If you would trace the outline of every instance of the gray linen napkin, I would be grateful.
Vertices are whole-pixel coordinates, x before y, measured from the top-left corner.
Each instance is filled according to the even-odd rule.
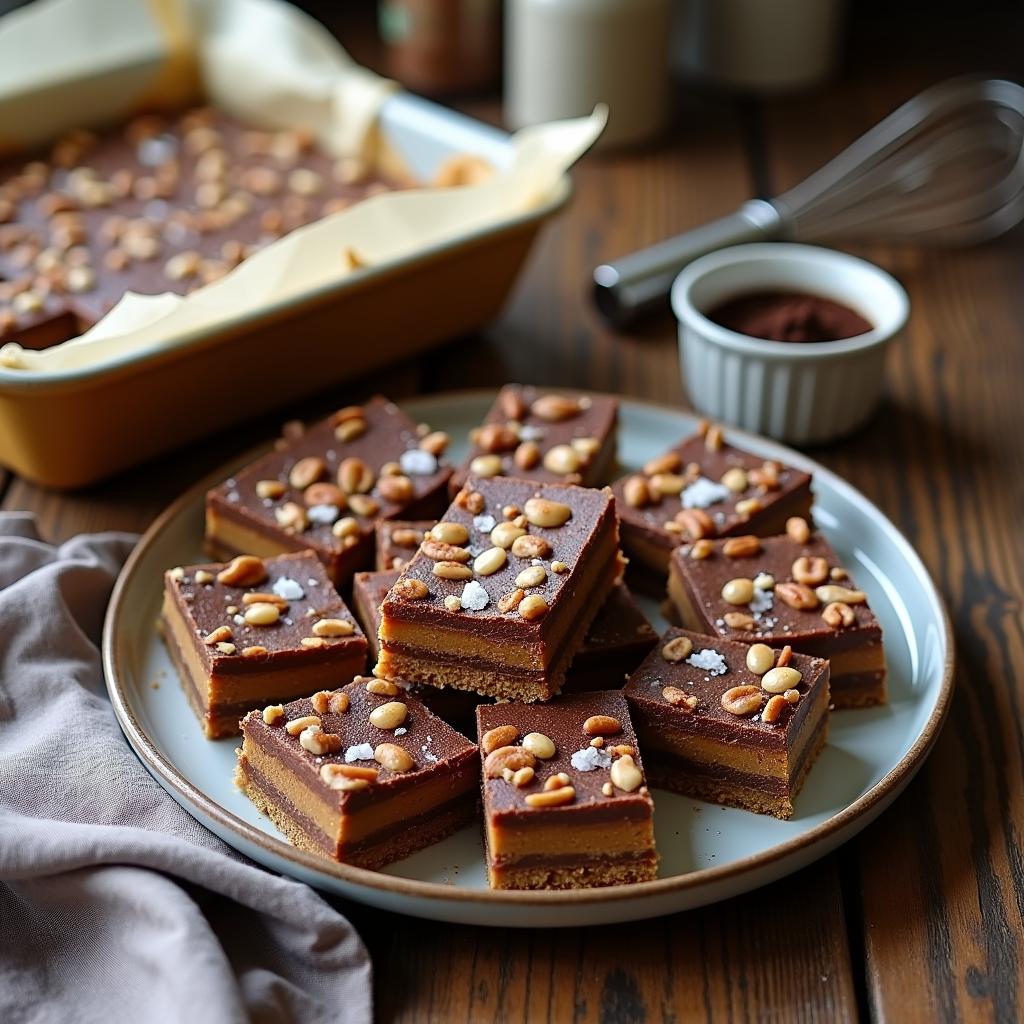
[[[78,537],[58,547],[42,542],[31,515],[0,513],[0,1021],[76,1024],[278,1021],[367,1021],[371,1019],[371,967],[364,947],[349,922],[306,886],[261,870],[233,851],[183,811],[145,771],[121,735],[105,694],[98,644],[105,607],[116,574],[134,538],[112,534]]]

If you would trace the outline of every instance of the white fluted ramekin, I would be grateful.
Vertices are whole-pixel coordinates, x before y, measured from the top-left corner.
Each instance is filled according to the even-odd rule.
[[[696,410],[710,418],[795,444],[821,443],[850,433],[869,417],[882,395],[886,347],[904,330],[910,308],[905,289],[889,274],[866,261],[834,250],[795,243],[759,243],[726,248],[693,261],[674,281],[671,304],[679,323],[680,352],[685,384]],[[719,326],[703,314],[726,300],[746,293],[776,291],[817,294],[848,306],[874,325],[871,331],[855,338],[830,342],[796,343],[756,339]]]

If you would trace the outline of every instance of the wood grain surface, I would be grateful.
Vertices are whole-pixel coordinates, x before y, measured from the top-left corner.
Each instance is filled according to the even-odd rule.
[[[854,249],[892,271],[907,286],[913,309],[908,338],[891,356],[886,403],[859,435],[813,454],[875,500],[916,545],[948,602],[958,644],[958,689],[950,720],[923,772],[888,812],[841,852],[766,889],[710,908],[632,925],[584,929],[503,931],[436,924],[346,905],[375,959],[379,1017],[386,1021],[855,1021],[1018,1021],[1024,1018],[1024,672],[1022,609],[1024,550],[1024,235],[1019,231],[975,251],[943,251],[870,245]],[[681,91],[677,121],[667,140],[641,151],[586,157],[575,174],[576,197],[567,214],[545,232],[502,318],[482,333],[458,340],[392,374],[313,401],[292,412],[307,416],[378,387],[399,399],[417,393],[519,380],[602,389],[685,406],[673,325],[667,317],[627,336],[614,334],[597,317],[586,294],[589,271],[596,264],[731,210],[752,194],[770,194],[799,180],[917,89],[949,73],[998,66],[1021,73],[1022,16],[982,4],[979,19],[939,18],[934,45],[919,45],[913,20],[892,21],[878,4],[855,25],[847,67],[839,82],[807,98],[740,103]],[[274,429],[275,415],[89,490],[61,496],[0,475],[4,508],[36,511],[45,534],[60,540],[81,531],[142,528],[188,482]],[[494,121],[500,114],[492,100],[465,105]]]

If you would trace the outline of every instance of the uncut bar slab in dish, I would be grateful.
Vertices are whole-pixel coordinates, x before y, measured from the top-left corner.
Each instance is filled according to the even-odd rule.
[[[634,670],[654,646],[657,636],[624,582],[614,588],[588,629],[584,642],[567,671],[561,692],[568,693],[590,690],[622,688],[630,671]],[[357,573],[353,582],[353,609],[368,639],[372,659],[376,658],[382,602],[400,575],[399,571],[387,572]],[[473,692],[420,685],[412,691],[447,722],[462,721],[485,699]]]
[[[189,700],[209,739],[237,734],[239,720],[246,711],[272,701],[288,700],[320,689],[345,684],[366,667],[367,640],[314,554],[308,551],[265,560],[243,555],[226,565],[221,563],[176,568],[165,573],[160,629]]]
[[[657,862],[653,830],[653,803],[645,784],[644,767],[622,691],[597,691],[561,697],[547,704],[500,703],[477,708],[478,740],[483,761],[482,785],[489,884],[495,889],[571,889],[632,883],[656,878]]]
[[[681,543],[705,537],[725,537],[740,534],[770,535],[783,532],[787,519],[795,515],[809,519],[812,499],[810,474],[754,455],[727,442],[718,425],[706,425],[693,436],[645,464],[642,471],[621,478],[613,484],[620,521],[623,549],[630,561],[630,573],[654,593],[662,593],[671,550]]]
[[[657,647],[631,677],[624,690],[644,754],[651,784],[689,796],[787,819],[793,815],[793,802],[827,739],[829,708],[829,667],[826,661],[799,654],[776,652],[764,644],[749,645],[673,628],[666,632]]]
[[[28,348],[41,348],[67,340],[95,324],[129,291],[143,294],[186,293],[218,279],[264,246],[294,229],[378,193],[411,184],[383,174],[359,158],[336,159],[313,144],[312,136],[300,129],[258,130],[207,106],[168,116],[145,115],[111,131],[72,131],[34,159],[9,159],[0,164],[0,341],[16,340]]]
[[[247,552],[264,557],[292,550],[311,548],[321,558],[336,586],[347,587],[355,570],[369,569],[374,561],[374,525],[380,518],[436,518],[448,504],[446,487],[451,471],[442,456],[448,438],[440,432],[421,436],[415,424],[387,399],[377,396],[360,406],[349,406],[306,428],[293,423],[277,447],[208,493],[206,504],[206,546],[216,558]]]
[[[435,524],[436,519],[411,521],[401,520],[379,520],[376,525],[376,550],[375,567],[377,571],[382,572],[402,569],[415,554],[427,533]]]
[[[623,572],[614,502],[609,491],[496,477],[469,480],[383,602],[376,673],[386,678],[467,690],[501,699],[545,700],[557,693],[591,623]]]
[[[837,710],[886,703],[886,669],[882,631],[864,592],[858,589],[825,537],[809,530],[806,521],[796,518],[789,525],[789,533],[767,538],[739,537],[681,546],[672,555],[669,578],[669,594],[675,614],[682,626],[704,633],[752,643],[760,641],[776,647],[790,643],[795,651],[829,660],[831,668],[831,696]]]
[[[482,425],[470,433],[471,448],[463,464],[453,476],[450,488],[454,494],[468,476],[487,477],[502,475],[541,482],[570,483],[593,487],[608,483],[615,460],[618,400],[608,395],[566,395],[537,387],[509,384],[502,388]]]
[[[335,691],[249,713],[242,721],[243,740],[236,769],[236,784],[295,846],[353,865],[377,869],[439,841],[475,819],[479,766],[476,745],[438,718],[414,698],[378,680],[359,679]]]

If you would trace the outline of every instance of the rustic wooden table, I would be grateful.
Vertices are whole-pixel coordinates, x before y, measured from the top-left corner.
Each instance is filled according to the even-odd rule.
[[[380,1019],[405,1021],[768,1020],[1016,1021],[1024,1018],[1024,697],[1022,599],[1024,476],[1024,235],[1019,231],[979,250],[947,252],[868,246],[859,251],[892,271],[908,288],[913,306],[909,335],[891,357],[887,400],[872,424],[855,438],[814,454],[876,501],[916,545],[946,597],[956,632],[958,689],[949,721],[927,765],[889,812],[836,855],[761,891],[695,912],[632,925],[581,930],[507,931],[440,925],[347,906],[375,958]],[[685,406],[672,322],[665,318],[636,335],[617,336],[601,323],[588,301],[586,284],[591,266],[731,210],[751,194],[772,194],[804,176],[912,93],[949,73],[993,66],[989,43],[1022,38],[1019,14],[981,34],[952,16],[935,44],[922,45],[913,23],[870,22],[857,31],[849,70],[836,85],[809,98],[742,104],[683,97],[672,140],[631,154],[588,156],[575,173],[577,195],[569,212],[545,234],[500,322],[411,364],[289,413],[310,414],[376,387],[394,396],[520,380],[594,388]],[[95,488],[71,495],[48,494],[19,479],[2,479],[3,508],[35,511],[53,539],[99,529],[143,529],[161,507],[198,475],[275,428],[276,415]],[[471,105],[472,112],[495,119],[494,102]],[[1008,66],[1021,72],[1019,45]]]

